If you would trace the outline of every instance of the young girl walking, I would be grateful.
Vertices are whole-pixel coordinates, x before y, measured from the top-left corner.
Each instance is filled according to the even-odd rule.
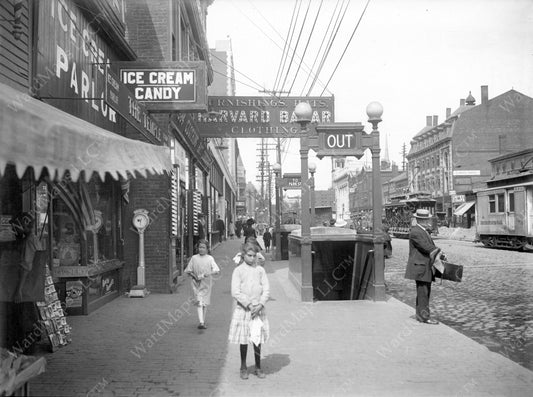
[[[192,256],[185,270],[185,271],[191,278],[191,285],[195,304],[197,305],[199,322],[198,329],[206,329],[205,321],[207,304],[209,306],[212,286],[212,275],[221,272],[213,257],[208,254],[208,242],[203,239],[199,240],[197,245],[199,253]]]
[[[253,343],[255,362],[255,375],[259,378],[264,378],[265,374],[261,369],[260,359],[261,355],[261,344],[267,341],[269,334],[269,324],[266,316],[265,305],[269,297],[269,283],[265,269],[257,264],[258,246],[252,243],[245,243],[242,248],[242,263],[234,269],[231,284],[231,293],[236,302],[230,326],[229,337],[229,343],[240,344],[240,354],[241,360],[240,375],[241,379],[248,379],[248,373],[246,361],[247,352],[249,342]]]

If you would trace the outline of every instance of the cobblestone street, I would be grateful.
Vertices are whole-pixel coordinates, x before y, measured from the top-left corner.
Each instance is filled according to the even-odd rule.
[[[471,242],[442,239],[436,237],[435,244],[443,249],[451,263],[464,265],[463,282],[457,283],[437,280],[433,285],[431,295],[431,305],[432,315],[440,321],[484,345],[491,350],[499,353],[528,368],[533,370],[533,255],[529,253],[490,249]],[[387,293],[413,307],[415,303],[415,283],[403,278],[408,252],[408,240],[394,238],[393,243],[393,257],[386,261],[385,279],[387,286]]]

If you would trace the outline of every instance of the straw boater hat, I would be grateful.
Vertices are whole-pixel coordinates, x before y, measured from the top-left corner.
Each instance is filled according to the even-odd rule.
[[[423,209],[418,209],[415,214],[414,217],[418,219],[430,219],[431,217],[429,210]]]
[[[336,227],[343,227],[347,225],[347,222],[343,219],[337,219],[334,225]]]

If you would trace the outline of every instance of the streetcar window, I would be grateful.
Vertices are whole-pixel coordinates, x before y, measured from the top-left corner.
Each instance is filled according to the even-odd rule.
[[[495,213],[496,211],[496,199],[495,195],[489,195],[489,212],[491,213]]]
[[[509,200],[509,212],[514,212],[515,210],[515,203],[514,192],[509,192],[508,198]]]
[[[502,193],[497,195],[498,207],[498,212],[505,212],[505,207],[504,194]]]

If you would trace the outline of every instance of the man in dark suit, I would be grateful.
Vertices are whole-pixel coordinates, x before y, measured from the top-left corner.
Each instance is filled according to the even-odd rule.
[[[438,322],[430,317],[430,312],[429,303],[431,288],[431,284],[434,279],[433,263],[435,258],[439,254],[444,257],[439,248],[436,247],[432,239],[428,230],[431,230],[431,216],[428,210],[420,209],[415,213],[416,224],[411,227],[409,238],[409,255],[405,274],[405,278],[417,281],[416,282],[417,295],[416,300],[416,319],[420,322],[430,324],[438,324]]]

